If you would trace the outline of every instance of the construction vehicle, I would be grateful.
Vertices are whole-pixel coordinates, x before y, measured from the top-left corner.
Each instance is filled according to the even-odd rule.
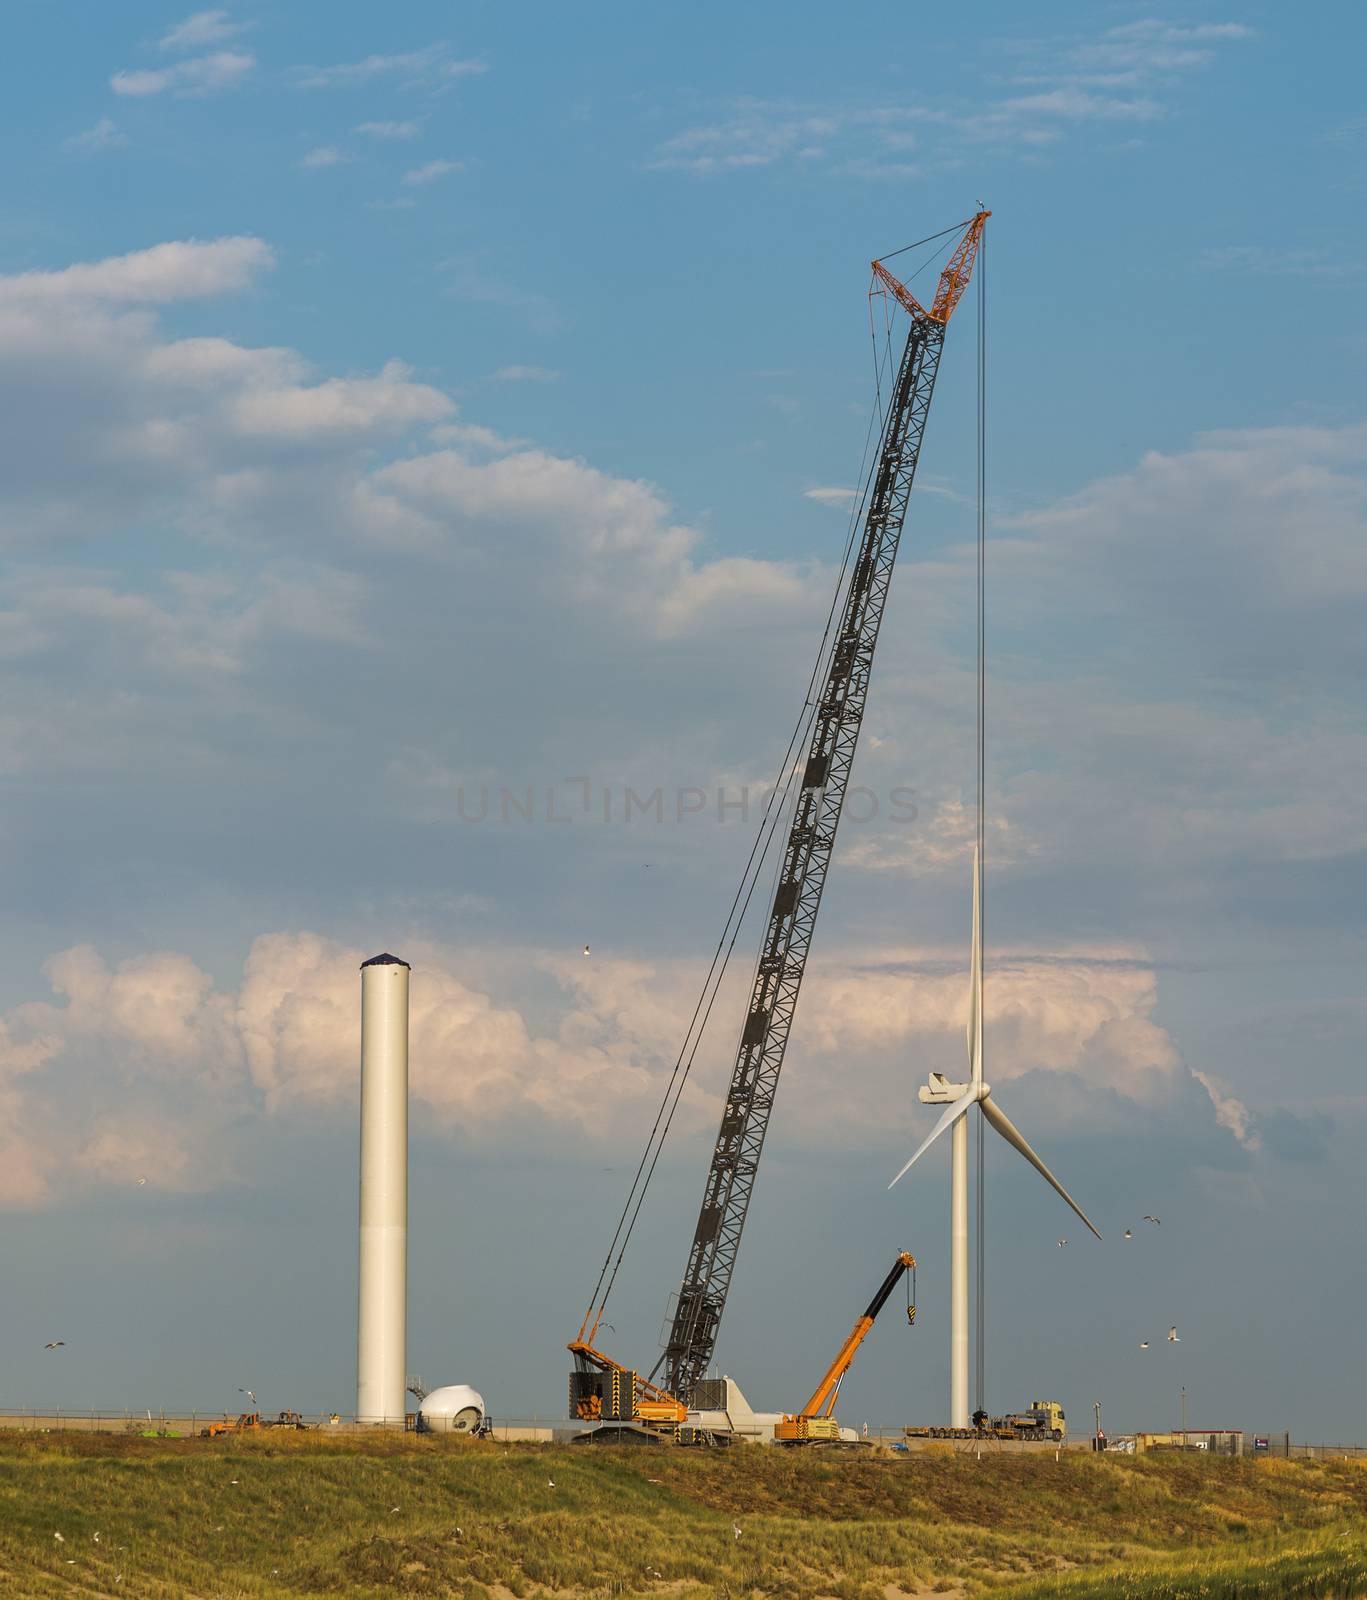
[[[991,1417],[984,1411],[974,1412],[971,1428],[963,1429],[940,1427],[907,1427],[903,1431],[907,1438],[917,1438],[972,1440],[991,1439],[1001,1440],[1065,1442],[1067,1434],[1065,1413],[1059,1401],[1032,1401],[1028,1411]]]
[[[578,1333],[571,1342],[570,1414],[586,1421],[608,1420],[610,1412],[666,1432],[681,1426],[696,1387],[710,1369],[806,965],[865,711],[873,660],[949,320],[968,287],[989,213],[982,209],[966,223],[943,234],[957,236],[928,310],[882,263],[873,262],[874,293],[908,313],[911,323],[884,414],[879,451],[861,497],[862,531],[856,543],[853,522],[839,589],[770,811],[766,813],[664,1097]],[[662,1355],[645,1379],[601,1350],[596,1343],[616,1276],[711,1009],[739,926],[783,817],[789,822],[702,1201]]]
[[[787,1415],[774,1429],[774,1443],[790,1444],[839,1442],[842,1434],[832,1413],[841,1383],[858,1350],[871,1330],[876,1318],[900,1280],[909,1273],[907,1307],[908,1325],[914,1325],[916,1313],[914,1284],[916,1264],[914,1257],[905,1251],[899,1254],[893,1266],[805,1406],[796,1415]]]
[[[281,1410],[276,1417],[262,1420],[261,1427],[269,1429],[278,1428],[284,1428],[302,1431],[307,1429],[307,1425],[297,1411]]]
[[[199,1431],[202,1438],[214,1438],[229,1434],[238,1434],[261,1429],[262,1424],[259,1412],[241,1413],[236,1419],[230,1419],[225,1415],[223,1419],[211,1423]]]

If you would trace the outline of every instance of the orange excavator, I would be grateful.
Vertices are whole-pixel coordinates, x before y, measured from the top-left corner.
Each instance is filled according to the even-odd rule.
[[[909,1325],[914,1325],[916,1316],[915,1289],[916,1260],[903,1250],[805,1406],[795,1415],[786,1415],[774,1428],[774,1443],[791,1444],[839,1442],[841,1433],[833,1414],[834,1405],[844,1376],[881,1310],[904,1275],[911,1274],[908,1286],[907,1315]]]

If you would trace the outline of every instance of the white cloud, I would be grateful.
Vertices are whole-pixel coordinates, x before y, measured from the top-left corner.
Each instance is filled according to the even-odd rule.
[[[110,86],[115,94],[127,97],[147,97],[170,91],[182,96],[197,96],[229,90],[240,86],[257,63],[250,52],[225,50],[180,62],[164,68],[121,71],[111,75]]]
[[[308,151],[301,160],[300,165],[306,170],[320,170],[340,164],[345,159],[340,149],[335,146],[319,146]]]
[[[403,363],[390,361],[375,378],[330,379],[308,387],[297,383],[251,385],[241,389],[223,413],[236,431],[244,435],[280,439],[315,439],[350,435],[372,439],[386,432],[403,432],[419,423],[437,421],[450,415],[455,408],[449,398],[434,388],[412,382],[410,370]]]
[[[1228,1130],[1247,1151],[1256,1152],[1262,1148],[1262,1139],[1249,1108],[1231,1092],[1226,1084],[1214,1075],[1194,1070],[1193,1075],[1208,1093],[1219,1124]]]
[[[356,131],[378,139],[391,140],[407,140],[415,137],[420,133],[419,125],[412,121],[368,121],[358,125]]]
[[[274,265],[274,253],[260,238],[240,236],[208,241],[177,241],[93,263],[82,263],[62,269],[0,276],[0,306],[21,302],[92,302],[161,304],[234,292],[245,288],[255,276]]]
[[[359,965],[366,953],[306,930],[265,934],[253,942],[237,989],[221,989],[187,956],[169,951],[134,957],[112,967],[87,946],[56,955],[44,967],[55,999],[19,1005],[0,1022],[0,1093],[7,1097],[8,1182],[0,1185],[0,1204],[40,1204],[89,1185],[126,1187],[150,1172],[164,1189],[208,1187],[227,1178],[261,1118],[313,1118],[329,1109],[352,1116],[358,1099]],[[403,947],[413,964],[410,1030],[410,1089],[428,1127],[471,1135],[516,1125],[524,1143],[575,1128],[577,1139],[614,1142],[634,1135],[663,1090],[687,1016],[691,967],[654,967],[633,959],[578,961],[535,950],[503,950],[483,983],[472,979],[468,955],[420,942]],[[859,1144],[888,1134],[887,1106],[905,1101],[906,1058],[954,1072],[963,1049],[966,980],[959,961],[930,951],[831,954],[809,980],[799,1049],[806,1063],[786,1093],[787,1112],[806,1137]],[[1035,1071],[1071,1074],[1130,1103],[1151,1107],[1167,1103],[1187,1075],[1170,1038],[1152,1019],[1157,993],[1153,968],[1134,951],[1005,952],[994,959],[986,1000],[994,1083]],[[75,1163],[56,1159],[35,1141],[77,1083],[84,1098]],[[690,1086],[679,1117],[682,1130],[706,1128],[715,1116],[723,1066],[713,1062]],[[492,989],[530,968],[551,983],[554,1000],[535,1022]],[[1210,1093],[1220,1124],[1255,1149],[1247,1111],[1217,1088]],[[812,1059],[843,1063],[854,1049],[863,1063],[857,1079],[810,1067]],[[216,1147],[217,1160],[204,1165],[191,1156]]]
[[[111,118],[101,117],[92,127],[65,141],[65,147],[71,149],[100,150],[120,147],[127,144],[126,137]]]
[[[159,41],[159,48],[165,51],[202,50],[224,42],[244,31],[244,25],[230,20],[229,13],[221,8],[196,12],[169,29]]]
[[[1099,94],[1074,87],[1060,87],[1046,92],[1013,98],[1000,103],[996,110],[1004,118],[1036,114],[1073,120],[1112,119],[1146,121],[1163,115],[1163,107],[1155,100],[1144,98],[1123,98]]]
[[[402,181],[405,185],[410,187],[426,185],[452,173],[463,170],[463,164],[444,159],[435,159],[404,173]]]
[[[434,427],[429,435],[434,444],[450,445],[462,450],[504,454],[526,447],[529,441],[524,438],[503,436],[493,429],[481,425],[452,423]]]
[[[399,76],[416,83],[443,83],[464,77],[481,75],[489,70],[484,60],[452,58],[445,44],[436,44],[417,51],[394,54],[373,54],[357,62],[321,67],[305,67],[297,70],[296,79],[300,86],[308,88],[344,88],[365,84],[384,77]]]
[[[803,491],[804,497],[823,505],[829,505],[848,511],[856,499],[858,491],[852,487],[842,486],[814,486]]]
[[[1183,77],[1213,61],[1218,50],[1250,36],[1252,31],[1237,22],[1183,26],[1149,19],[1116,27],[1088,39],[1014,39],[995,43],[1016,60],[1015,84],[1032,86],[1031,93],[983,99],[973,104],[950,101],[793,103],[743,99],[712,120],[676,132],[656,148],[651,166],[708,175],[768,168],[783,163],[876,181],[907,182],[963,161],[970,147],[991,147],[1003,154],[1033,160],[1064,137],[1064,130],[1093,122],[1144,123],[1163,117]]]
[[[498,369],[493,375],[495,379],[502,381],[545,383],[557,381],[561,375],[558,371],[540,366],[527,364],[511,364]]]

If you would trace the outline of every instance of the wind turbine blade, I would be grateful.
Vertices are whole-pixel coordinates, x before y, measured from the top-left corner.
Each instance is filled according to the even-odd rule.
[[[930,1146],[956,1119],[965,1114],[973,1102],[973,1093],[968,1093],[947,1107],[930,1134],[900,1170],[888,1186],[890,1190]]]
[[[973,886],[970,999],[967,1039],[971,1081],[976,1084],[982,1081],[983,1069],[983,980],[982,947],[981,884],[979,851],[975,844],[973,859]]]
[[[979,1102],[983,1113],[998,1133],[1022,1155],[1042,1175],[1096,1237],[1100,1239],[1101,1235],[1072,1197],[1033,1150],[1020,1132],[1002,1110],[994,1103],[989,1094]]]

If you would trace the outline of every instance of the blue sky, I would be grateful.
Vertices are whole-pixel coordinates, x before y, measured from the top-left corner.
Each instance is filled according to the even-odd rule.
[[[356,961],[387,946],[415,963],[412,1365],[430,1380],[475,1381],[503,1414],[557,1409],[571,1335],[747,844],[744,820],[714,803],[773,775],[829,596],[872,396],[867,261],[987,206],[992,570],[988,1060],[1005,1102],[1102,1225],[1106,1244],[1056,1246],[1066,1215],[1033,1176],[992,1160],[990,1400],[1004,1407],[1055,1390],[1079,1419],[1099,1394],[1115,1427],[1168,1421],[1181,1382],[1225,1425],[1367,1435],[1336,1381],[1367,1303],[1348,1220],[1361,1213],[1364,709],[1363,123],[1356,7],[987,6],[926,21],[888,5],[649,8],[83,5],[13,7],[0,137],[11,193],[0,231],[0,643],[8,669],[0,1191],[14,1299],[0,1325],[0,1403],[228,1405],[241,1381],[278,1405],[346,1407],[353,1374]],[[881,811],[843,836],[719,1357],[760,1404],[795,1404],[899,1246],[921,1256],[924,1311],[913,1348],[892,1328],[861,1355],[846,1405],[888,1422],[939,1415],[945,1392],[944,1184],[930,1169],[889,1199],[881,1186],[924,1121],[913,1086],[960,1051],[972,741],[973,327],[961,316],[949,339],[857,773]],[[661,1308],[681,1269],[733,1032],[724,1020],[701,1066],[616,1317],[624,1354],[649,1367]],[[625,786],[661,794],[666,821],[621,819]],[[498,792],[533,786],[536,819],[498,823]],[[1185,1335],[1158,1363],[1138,1343],[1176,1321]],[[915,818],[890,815],[893,788],[915,790]],[[1325,1358],[1305,1373],[1308,1320]],[[485,789],[491,820],[459,815]],[[1165,1224],[1122,1241],[1145,1210]]]

